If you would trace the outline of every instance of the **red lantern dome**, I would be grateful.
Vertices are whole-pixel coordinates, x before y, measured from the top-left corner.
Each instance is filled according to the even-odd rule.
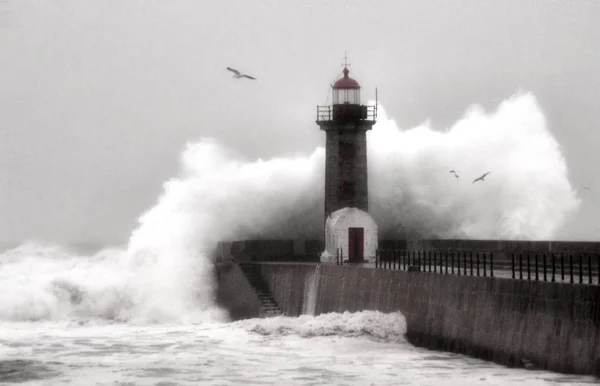
[[[343,104],[347,104],[360,105],[360,85],[357,81],[353,79],[348,76],[349,72],[348,68],[346,66],[343,71],[344,76],[340,79],[335,82],[332,87],[333,91],[333,105]]]
[[[334,83],[332,87],[335,89],[359,89],[360,87],[359,83],[355,80],[351,78],[348,76],[349,72],[348,68],[346,66],[343,71],[344,75],[344,77],[338,80]]]

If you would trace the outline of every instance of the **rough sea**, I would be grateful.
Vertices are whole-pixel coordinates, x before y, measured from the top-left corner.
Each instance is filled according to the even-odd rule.
[[[598,382],[593,377],[571,376],[532,369],[513,369],[461,355],[415,348],[404,339],[405,321],[401,314],[359,313],[228,321],[226,313],[215,306],[211,252],[218,241],[257,237],[312,238],[321,234],[325,150],[319,147],[312,155],[248,162],[209,138],[188,145],[181,156],[182,172],[164,184],[164,192],[155,205],[142,215],[126,246],[82,252],[50,242],[27,241],[0,252],[0,384],[41,385],[491,385],[572,385]],[[558,143],[547,129],[545,118],[533,94],[519,94],[505,101],[490,114],[475,106],[453,127],[437,132],[426,124],[404,131],[380,108],[379,121],[369,136],[369,178],[370,210],[384,235],[453,238],[547,239],[553,237],[566,218],[578,208],[580,199],[568,180],[568,171]],[[470,184],[470,178],[493,169],[485,184]],[[462,181],[449,174],[449,167],[461,171]]]
[[[431,351],[414,347],[404,339],[405,326],[402,314],[360,313],[330,314],[295,318],[281,317],[247,320],[230,323],[209,322],[197,324],[138,324],[96,321],[24,322],[1,322],[0,327],[0,380],[1,384],[42,385],[273,385],[568,385],[597,384],[598,380],[591,377],[565,375],[539,370],[513,369],[457,354]]]

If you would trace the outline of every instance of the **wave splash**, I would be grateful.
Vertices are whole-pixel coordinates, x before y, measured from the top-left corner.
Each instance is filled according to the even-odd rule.
[[[448,238],[534,240],[552,239],[568,217],[578,209],[581,201],[568,181],[568,169],[559,144],[549,131],[543,112],[532,93],[520,93],[503,102],[494,112],[486,114],[481,107],[472,106],[456,124],[444,132],[433,131],[427,123],[407,131],[398,130],[394,121],[387,118],[384,112],[379,117],[377,128],[369,138],[370,210],[387,236],[402,235],[408,238]],[[490,172],[483,182],[472,183],[474,179],[486,172]],[[455,170],[459,179],[450,174],[449,170]]]
[[[0,296],[0,320],[87,319],[93,318],[132,322],[174,322],[193,323],[226,320],[225,312],[215,306],[212,253],[217,241],[258,237],[267,238],[320,238],[323,230],[324,148],[317,148],[310,156],[249,162],[209,139],[188,145],[182,155],[182,173],[164,184],[164,192],[155,206],[141,216],[126,248],[105,250],[90,256],[52,246],[29,243],[0,255],[0,281],[4,284]],[[495,112],[488,114],[478,107],[471,108],[460,121],[444,132],[435,132],[425,124],[411,130],[402,130],[380,109],[378,123],[368,135],[370,211],[380,226],[381,237],[414,237],[534,239],[552,238],[566,218],[578,208],[579,200],[568,180],[566,163],[557,142],[548,130],[543,113],[532,94],[519,94],[502,103]],[[483,183],[472,184],[470,180],[486,171],[492,171]],[[460,177],[458,181],[448,172],[455,169]]]
[[[251,332],[266,336],[280,336],[295,335],[306,338],[325,336],[352,337],[365,337],[373,340],[398,343],[405,342],[406,324],[404,316],[400,313],[383,313],[375,311],[364,311],[355,313],[329,313],[316,316],[302,315],[296,318],[282,316],[263,319],[253,319],[238,321],[231,324],[232,328],[241,328]]]

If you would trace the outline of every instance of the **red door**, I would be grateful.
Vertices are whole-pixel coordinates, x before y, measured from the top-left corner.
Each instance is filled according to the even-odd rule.
[[[348,251],[349,261],[360,261],[364,260],[364,228],[353,228],[349,228]]]

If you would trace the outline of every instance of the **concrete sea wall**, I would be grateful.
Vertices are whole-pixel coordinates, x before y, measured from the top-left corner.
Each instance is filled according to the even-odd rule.
[[[261,261],[309,261],[318,262],[325,246],[324,242],[320,240],[303,239],[301,240],[244,240],[228,242],[219,242],[217,246],[216,255],[217,261],[225,261],[233,259],[240,262]]]
[[[261,263],[260,270],[285,315],[315,314],[350,311],[373,310],[384,312],[401,311],[407,320],[407,338],[414,344],[430,348],[459,352],[510,365],[522,366],[529,361],[536,367],[559,372],[600,375],[600,287],[596,286],[478,277],[468,277],[419,272],[396,271],[321,264]]]
[[[260,309],[260,302],[253,289],[246,279],[242,270],[236,263],[231,261],[217,263],[215,267],[216,287],[215,296],[217,304],[222,308],[227,310],[231,319],[236,320],[259,317]]]

